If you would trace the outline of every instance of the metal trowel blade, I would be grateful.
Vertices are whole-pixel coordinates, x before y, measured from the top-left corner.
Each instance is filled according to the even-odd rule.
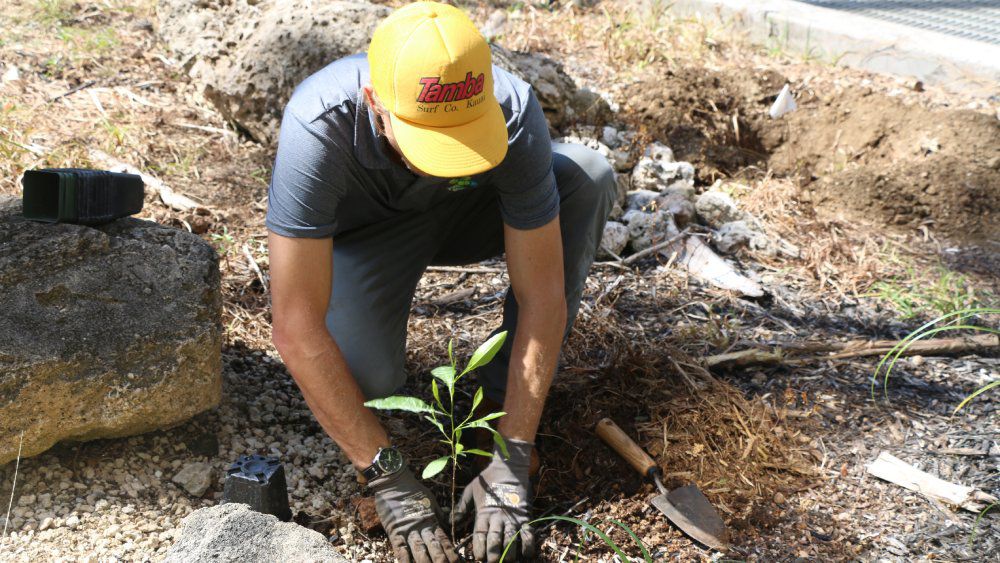
[[[695,485],[688,485],[657,496],[652,499],[652,504],[662,512],[682,531],[695,540],[704,545],[720,551],[727,551],[729,547],[728,542],[728,532],[722,518],[701,491]]]

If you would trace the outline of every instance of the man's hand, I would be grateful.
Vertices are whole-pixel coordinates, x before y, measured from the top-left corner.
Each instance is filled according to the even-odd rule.
[[[407,466],[392,475],[376,478],[367,484],[375,496],[376,510],[390,541],[397,560],[401,563],[455,563],[458,557],[448,537],[439,524],[440,509],[427,488],[418,482]]]
[[[491,563],[499,561],[504,549],[520,530],[519,539],[508,552],[509,560],[532,559],[535,549],[534,533],[528,524],[531,506],[531,488],[529,480],[529,470],[533,443],[516,440],[506,440],[510,458],[504,459],[499,448],[495,446],[493,460],[466,488],[456,509],[455,520],[462,521],[474,510],[475,516],[472,544],[474,559]]]

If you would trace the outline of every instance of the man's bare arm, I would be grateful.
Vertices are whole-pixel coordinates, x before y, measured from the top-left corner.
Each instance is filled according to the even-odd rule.
[[[516,335],[512,347],[504,409],[509,414],[500,419],[498,429],[505,437],[534,442],[545,401],[557,364],[567,317],[561,236],[558,217],[545,225],[531,230],[518,230],[505,225],[505,248],[511,285],[519,306]]]
[[[269,236],[269,250],[272,308],[272,329],[275,346],[302,392],[307,403],[323,428],[341,448],[356,468],[363,469],[370,465],[379,448],[389,445],[387,434],[371,411],[363,405],[364,398],[339,348],[327,329],[325,319],[330,297],[332,274],[332,239],[285,238],[270,231]]]

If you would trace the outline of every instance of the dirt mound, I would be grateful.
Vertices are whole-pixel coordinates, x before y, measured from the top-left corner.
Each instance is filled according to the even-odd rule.
[[[635,88],[639,93],[628,108],[648,134],[675,148],[680,158],[699,164],[699,180],[707,183],[722,175],[747,174],[747,167],[757,167],[798,179],[805,199],[810,199],[820,211],[848,215],[857,220],[919,228],[924,226],[951,239],[976,243],[1000,238],[1000,121],[990,115],[964,110],[932,110],[878,94],[863,86],[820,92],[798,84],[799,110],[779,120],[771,120],[766,113],[785,79],[775,71],[751,72],[738,76],[697,68],[681,68],[648,77]]]
[[[906,106],[891,98],[874,95],[862,88],[803,103],[802,110],[788,116],[787,121],[770,124],[763,136],[771,156],[769,164],[776,172],[799,175],[818,206],[830,210],[850,210],[867,217],[875,211],[874,220],[915,227],[925,224],[935,231],[964,240],[995,240],[1000,234],[1000,121],[989,115],[965,110],[933,111],[917,106]]]

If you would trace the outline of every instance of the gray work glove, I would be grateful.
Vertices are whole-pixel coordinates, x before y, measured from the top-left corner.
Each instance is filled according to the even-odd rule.
[[[472,543],[475,560],[493,563],[499,561],[502,553],[518,531],[522,532],[508,551],[505,561],[533,558],[535,550],[535,536],[528,523],[531,506],[531,488],[529,480],[529,470],[533,443],[507,439],[506,444],[510,457],[505,460],[499,447],[495,447],[492,461],[466,488],[456,509],[455,519],[460,522],[474,511],[475,515]]]
[[[459,559],[446,533],[439,525],[440,509],[429,490],[417,480],[408,467],[404,466],[401,470],[391,475],[376,478],[368,483],[368,488],[373,492],[378,515],[388,536],[397,560],[402,563],[454,563]]]

